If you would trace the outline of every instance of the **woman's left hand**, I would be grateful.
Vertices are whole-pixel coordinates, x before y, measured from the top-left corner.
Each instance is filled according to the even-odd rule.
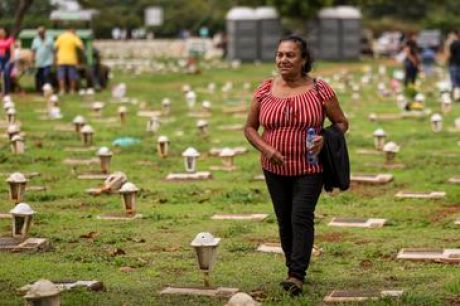
[[[314,141],[313,140],[314,145],[310,148],[308,148],[308,151],[316,155],[320,152],[324,145],[324,137],[321,135],[316,135]]]

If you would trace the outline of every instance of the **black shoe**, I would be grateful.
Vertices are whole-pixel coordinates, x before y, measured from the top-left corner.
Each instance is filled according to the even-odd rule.
[[[288,277],[288,278],[280,283],[280,284],[284,290],[288,292],[291,296],[296,296],[300,295],[303,291],[302,286],[303,288],[303,281],[293,277]]]

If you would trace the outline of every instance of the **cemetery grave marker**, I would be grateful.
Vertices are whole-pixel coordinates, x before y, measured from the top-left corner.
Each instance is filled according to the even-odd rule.
[[[329,226],[346,227],[371,228],[380,228],[384,226],[387,220],[386,219],[376,218],[341,218],[335,217],[330,221]]]
[[[403,248],[398,252],[397,259],[403,259],[419,261],[431,261],[451,263],[460,263],[460,249],[446,249],[424,248]]]
[[[401,297],[403,294],[403,290],[334,290],[326,296],[323,301],[327,303],[339,303],[362,302],[370,300],[375,300],[386,297]]]
[[[268,216],[268,214],[216,214],[211,217],[212,220],[255,220],[260,221],[265,220]]]
[[[389,174],[374,174],[376,175],[368,174],[359,174],[355,175],[351,175],[350,179],[351,181],[352,182],[368,184],[375,184],[379,185],[388,183],[392,181],[393,179],[393,175]]]
[[[444,198],[446,194],[445,192],[441,191],[421,192],[400,191],[395,195],[398,198],[422,199],[437,199]]]

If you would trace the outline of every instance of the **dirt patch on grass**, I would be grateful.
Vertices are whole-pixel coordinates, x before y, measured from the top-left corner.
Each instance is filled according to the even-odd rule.
[[[340,242],[344,240],[344,237],[348,236],[351,234],[340,232],[332,232],[328,233],[320,234],[316,235],[315,240],[319,242],[319,241],[324,242]]]
[[[451,215],[458,214],[460,215],[460,204],[456,204],[454,205],[448,206],[444,206],[437,210],[429,219],[432,222],[437,222]]]
[[[355,194],[361,197],[371,198],[381,196],[388,193],[390,188],[386,186],[378,185],[363,184],[355,183],[351,183],[350,188],[349,190],[354,194]]]

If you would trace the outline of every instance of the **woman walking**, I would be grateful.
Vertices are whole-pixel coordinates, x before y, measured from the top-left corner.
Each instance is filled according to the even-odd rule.
[[[314,240],[314,215],[315,207],[323,185],[323,167],[317,156],[324,144],[324,140],[320,133],[326,116],[345,133],[348,128],[348,122],[342,111],[332,88],[325,81],[313,79],[309,74],[313,62],[305,40],[297,36],[290,36],[280,40],[276,54],[276,64],[279,75],[265,81],[258,87],[252,100],[245,129],[245,135],[248,140],[261,154],[261,163],[278,222],[280,239],[288,270],[287,279],[281,282],[281,286],[293,295],[301,294],[309,263]],[[311,142],[307,149],[307,135],[311,136]],[[261,125],[264,130],[262,136],[257,132]]]

